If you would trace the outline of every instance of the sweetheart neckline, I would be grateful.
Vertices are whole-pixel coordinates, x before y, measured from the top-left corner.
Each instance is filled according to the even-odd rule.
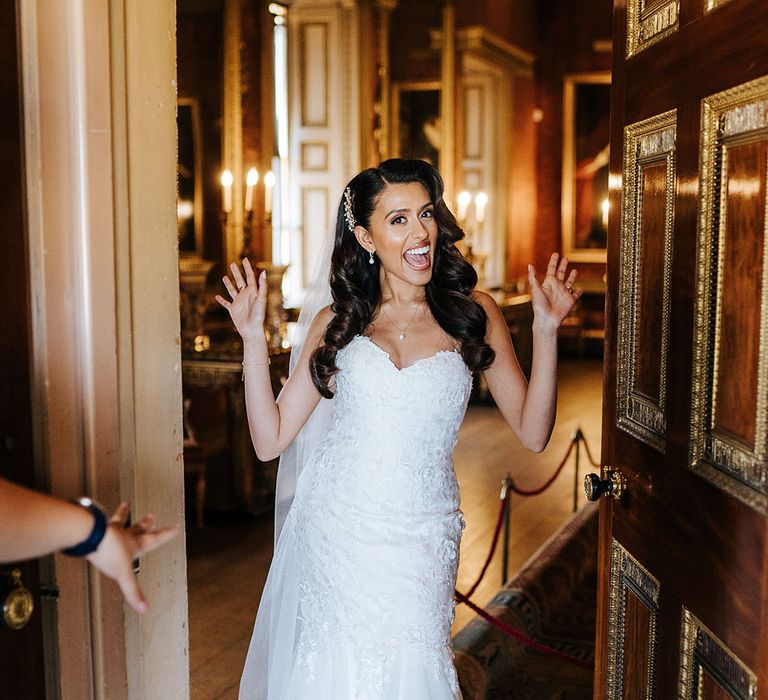
[[[354,337],[367,340],[370,345],[387,359],[390,366],[398,373],[402,373],[426,361],[434,359],[443,354],[455,355],[461,358],[461,354],[456,350],[439,350],[431,355],[421,358],[406,366],[401,368],[396,365],[392,359],[390,353],[382,348],[369,337],[363,334],[359,334]]]

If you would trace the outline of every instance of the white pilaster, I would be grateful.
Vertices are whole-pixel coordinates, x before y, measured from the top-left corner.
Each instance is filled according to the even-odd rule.
[[[285,228],[290,242],[290,267],[287,276],[286,293],[288,303],[300,303],[302,291],[311,277],[313,262],[317,257],[328,227],[334,217],[344,185],[361,168],[360,141],[360,94],[359,3],[355,0],[300,0],[291,4],[288,19],[289,122],[290,126],[288,207]]]

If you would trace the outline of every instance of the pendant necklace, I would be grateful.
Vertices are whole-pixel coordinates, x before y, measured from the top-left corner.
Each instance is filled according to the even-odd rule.
[[[381,309],[387,319],[399,332],[399,340],[402,341],[405,339],[407,330],[415,318],[416,314],[420,307],[417,307],[415,311],[407,325],[402,329],[394,323],[389,315],[382,306]]]

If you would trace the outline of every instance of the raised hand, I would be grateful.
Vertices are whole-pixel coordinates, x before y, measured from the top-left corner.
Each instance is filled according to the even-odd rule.
[[[559,257],[558,253],[553,253],[549,261],[544,279],[540,284],[536,277],[536,270],[529,264],[529,279],[532,295],[532,303],[534,311],[534,323],[544,328],[555,330],[559,327],[577,300],[582,294],[582,290],[572,288],[577,275],[577,269],[572,269],[566,280],[568,260],[564,257],[558,261]]]
[[[243,262],[244,278],[237,263],[232,263],[230,267],[234,283],[227,276],[223,277],[223,282],[232,300],[228,301],[219,295],[215,296],[216,301],[228,310],[237,330],[244,340],[263,338],[264,334],[263,326],[265,318],[268,289],[266,279],[266,274],[263,270],[257,282],[255,274],[249,260],[244,257]]]

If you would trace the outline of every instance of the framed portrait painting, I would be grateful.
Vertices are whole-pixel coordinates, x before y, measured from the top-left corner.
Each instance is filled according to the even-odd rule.
[[[563,254],[573,261],[592,262],[605,262],[609,209],[608,195],[610,95],[610,72],[567,74],[564,81],[564,113],[562,188],[562,234]]]
[[[441,142],[440,99],[440,82],[434,81],[406,82],[393,84],[392,113],[392,144],[395,157],[416,158],[428,161],[439,168]]]

